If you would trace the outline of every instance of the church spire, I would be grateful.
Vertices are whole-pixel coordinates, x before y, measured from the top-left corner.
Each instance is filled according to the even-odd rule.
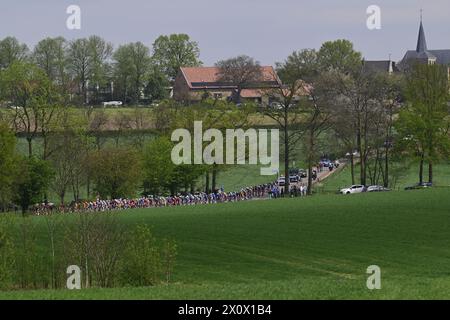
[[[427,51],[427,47],[424,29],[423,27],[422,16],[422,11],[421,9],[420,21],[420,25],[418,39],[416,51],[418,53]]]

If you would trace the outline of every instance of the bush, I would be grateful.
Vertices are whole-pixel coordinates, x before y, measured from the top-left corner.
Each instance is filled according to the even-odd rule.
[[[137,227],[128,238],[123,260],[122,269],[122,279],[126,285],[139,286],[149,286],[157,284],[160,282],[161,264],[160,252],[155,239],[151,233],[150,229],[145,224]]]
[[[64,215],[54,215],[38,218],[30,216],[15,217],[11,216],[0,216],[0,289],[28,289],[65,288],[67,277],[66,270],[69,265],[76,265],[81,268],[82,288],[97,287],[110,287],[122,285],[131,286],[150,286],[170,282],[176,255],[176,245],[174,241],[164,240],[159,244],[147,225],[141,225],[132,229],[127,233],[115,214],[111,213],[83,213],[67,219],[63,222]],[[46,231],[38,228],[37,219],[46,219]],[[40,241],[44,241],[45,246],[40,246]]]
[[[107,287],[112,287],[117,281],[118,267],[120,259],[123,255],[124,231],[122,225],[118,222],[116,217],[111,213],[82,213],[77,215],[77,221],[66,228],[65,243],[65,248],[67,265],[77,265],[81,268],[85,289],[92,286]]]

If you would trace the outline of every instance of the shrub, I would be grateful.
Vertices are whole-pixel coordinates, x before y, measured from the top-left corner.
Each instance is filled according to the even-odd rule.
[[[149,286],[157,284],[160,282],[159,276],[161,272],[161,261],[159,249],[157,245],[156,241],[147,225],[141,225],[136,227],[134,231],[129,235],[124,255],[122,267],[122,278],[126,285],[139,286]]]

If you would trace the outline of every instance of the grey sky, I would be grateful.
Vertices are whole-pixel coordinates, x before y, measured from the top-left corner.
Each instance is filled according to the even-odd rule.
[[[418,29],[420,8],[424,8],[424,23],[429,49],[450,49],[450,0],[307,0],[122,0],[0,0],[0,39],[11,35],[31,46],[44,37],[61,35],[69,39],[98,34],[116,46],[128,42],[141,41],[150,46],[159,34],[186,33],[199,43],[202,61],[209,66],[218,60],[241,54],[251,55],[264,64],[272,64],[283,59],[294,50],[305,48],[318,48],[324,41],[345,38],[351,40],[367,59],[375,60],[388,58],[390,52],[394,60],[400,60],[406,50],[415,48]],[[369,31],[366,26],[366,8],[374,3],[382,8],[382,30]],[[68,30],[65,23],[67,18],[66,9],[71,4],[80,5],[82,12],[82,30]]]

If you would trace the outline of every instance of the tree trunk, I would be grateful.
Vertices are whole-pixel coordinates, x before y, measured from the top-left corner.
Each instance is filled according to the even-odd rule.
[[[90,197],[90,177],[88,173],[87,178],[87,189],[86,187],[87,191],[86,189],[87,193],[87,199],[91,198]]]
[[[209,193],[209,183],[210,185],[209,179],[210,181],[209,177],[209,173],[208,170],[205,174],[205,193]]]
[[[216,190],[217,173],[217,165],[215,164],[213,164],[212,173],[212,191]]]
[[[64,205],[65,191],[62,191],[60,194],[60,204],[63,205]]]
[[[430,159],[428,170],[429,168],[428,172],[429,170],[428,174],[429,174],[428,182],[430,183],[433,183],[433,163]]]
[[[352,185],[355,185],[355,171],[354,158],[354,154],[352,150],[350,158],[351,168],[351,175]]]
[[[308,195],[312,195],[312,188],[313,184],[312,177],[312,173],[314,150],[314,133],[312,128],[311,128],[309,133],[309,137],[308,156],[308,180],[307,193]]]
[[[284,132],[284,164],[285,178],[284,197],[289,197],[290,182],[289,175],[289,142],[288,121],[288,115],[289,117],[288,109],[288,105],[286,106],[285,104],[284,109],[284,128],[283,126]]]
[[[419,183],[422,184],[423,182],[424,163],[424,156],[422,153],[419,167]]]
[[[26,139],[28,143],[28,149],[29,157],[31,158],[33,154],[32,147],[32,139],[31,137],[27,137]]]
[[[387,146],[385,152],[385,164],[384,181],[384,187],[388,188],[389,186],[389,146]]]
[[[366,166],[363,147],[362,136],[361,130],[361,126],[360,121],[358,125],[357,136],[357,145],[359,154],[360,162],[360,184],[365,186],[366,182],[366,174],[365,176],[366,170]]]

